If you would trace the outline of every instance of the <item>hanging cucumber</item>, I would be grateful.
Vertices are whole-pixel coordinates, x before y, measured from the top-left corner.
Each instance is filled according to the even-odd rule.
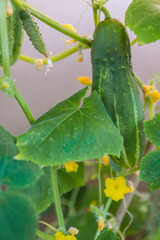
[[[46,56],[46,47],[44,43],[43,39],[39,31],[39,29],[36,23],[33,19],[28,11],[22,10],[21,10],[19,14],[20,17],[22,21],[23,27],[30,39],[34,47],[42,54]]]
[[[93,90],[97,90],[112,120],[120,131],[124,139],[123,147],[120,158],[112,156],[113,160],[121,166],[128,168],[136,166],[143,155],[145,144],[145,138],[143,130],[143,125],[144,115],[143,106],[138,89],[133,71],[132,70],[131,59],[130,44],[127,32],[122,24],[118,20],[112,19],[106,19],[98,24],[94,33],[94,39],[91,48],[91,55],[93,74]]]
[[[19,17],[19,10],[17,6],[13,3],[11,3],[11,5],[13,9],[13,14],[7,17],[7,27],[8,37],[9,51],[10,61],[10,65],[13,65],[17,60],[21,50],[21,47],[23,39],[23,30],[20,18]],[[2,66],[2,53],[0,49],[0,66]],[[0,41],[0,45],[1,47],[1,43]]]

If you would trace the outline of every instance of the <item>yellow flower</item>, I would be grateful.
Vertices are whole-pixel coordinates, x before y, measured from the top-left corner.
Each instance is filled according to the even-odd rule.
[[[129,182],[129,185],[130,193],[133,193],[135,190],[135,188],[132,182]]]
[[[109,156],[105,154],[103,158],[103,162],[105,166],[108,166],[110,162]]]
[[[118,176],[115,180],[111,178],[107,178],[105,182],[106,190],[105,188],[104,192],[107,198],[108,197],[113,197],[111,198],[115,201],[119,201],[119,200],[124,198],[124,194],[129,193],[131,188],[127,187],[125,178],[121,176],[119,178]]]
[[[98,222],[98,230],[100,230],[100,231],[104,229],[104,221],[102,216],[100,216]]]
[[[154,103],[158,101],[160,98],[160,93],[156,90],[155,90],[150,93],[150,94],[152,98],[152,102]]]
[[[6,10],[6,17],[8,17],[12,15],[13,15],[13,10],[12,6],[8,6]]]
[[[84,85],[92,85],[92,82],[90,78],[86,76],[81,76],[77,78],[78,81]]]
[[[61,232],[57,232],[55,236],[55,240],[65,240],[66,236],[62,233]]]
[[[36,69],[40,71],[41,71],[43,64],[43,59],[36,59],[35,64]]]
[[[149,85],[143,85],[144,93],[145,93],[145,97],[148,97],[150,94],[151,90],[152,90],[156,87]]]
[[[76,62],[82,62],[83,60],[83,56],[81,52],[80,52],[78,56],[78,58]]]
[[[75,32],[76,32],[75,28],[70,24],[64,24],[65,27]]]
[[[79,165],[75,162],[70,162],[68,163],[67,163],[64,165],[67,172],[77,172]]]
[[[73,235],[67,235],[65,238],[65,240],[77,240],[77,238]]]
[[[70,24],[64,24],[65,27],[75,32],[76,32],[75,28]],[[65,44],[67,44],[68,46],[68,44],[76,42],[76,40],[74,39],[66,40],[64,39]]]
[[[77,228],[71,227],[70,226],[69,230],[68,230],[71,235],[77,235],[79,231]]]

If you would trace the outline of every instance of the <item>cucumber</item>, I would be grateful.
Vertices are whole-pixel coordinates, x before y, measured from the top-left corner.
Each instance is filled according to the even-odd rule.
[[[92,90],[97,90],[104,104],[104,105],[112,120],[119,130],[124,139],[124,142],[120,158],[113,156],[111,156],[114,161],[122,167],[129,168],[136,166],[143,155],[145,146],[145,136],[143,130],[144,111],[136,81],[132,68],[131,61],[130,43],[128,35],[122,23],[115,19],[106,19],[98,24],[95,30],[91,47],[92,75],[93,73],[93,85]]]
[[[22,10],[19,13],[19,15],[22,21],[23,27],[30,39],[34,47],[42,54],[47,55],[46,51],[46,47],[44,43],[43,39],[39,31],[39,29],[36,23],[33,19],[28,11]]]
[[[19,10],[17,6],[13,3],[11,3],[13,9],[13,13],[11,16],[7,17],[7,25],[8,39],[9,51],[10,61],[10,65],[13,65],[17,60],[20,53],[23,40],[23,30],[20,18],[19,17]],[[2,52],[0,49],[0,66],[2,66]],[[0,47],[1,45],[1,39],[0,41]]]

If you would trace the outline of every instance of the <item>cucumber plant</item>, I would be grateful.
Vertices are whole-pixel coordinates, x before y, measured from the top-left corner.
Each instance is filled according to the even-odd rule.
[[[133,239],[159,239],[159,212],[158,189],[160,185],[160,115],[157,111],[157,103],[160,98],[160,94],[153,80],[147,85],[133,73],[131,58],[131,46],[137,42],[141,44],[150,43],[160,39],[159,28],[160,5],[159,0],[150,1],[146,0],[133,0],[126,11],[125,20],[125,26],[118,20],[112,18],[107,8],[108,0],[91,0],[90,4],[93,11],[95,30],[93,36],[82,36],[69,24],[63,25],[50,18],[31,6],[24,0],[0,0],[0,64],[2,68],[2,75],[0,79],[0,90],[17,100],[31,126],[25,133],[15,137],[0,125],[0,240],[33,240],[37,239],[52,240],[100,240],[109,239],[114,240],[125,239],[125,235],[132,235]],[[19,59],[35,65],[40,70],[46,63],[48,68],[52,63],[68,57],[72,54],[78,52],[79,57],[77,61],[83,61],[83,49],[91,49],[93,81],[86,77],[78,77],[79,81],[86,86],[55,106],[35,120],[27,104],[17,89],[12,78],[10,67]],[[71,38],[68,42],[73,42],[74,46],[59,54],[49,57],[42,37],[32,15],[46,24]],[[21,49],[24,28],[34,46],[45,58],[39,59],[21,54]],[[137,189],[140,180],[146,182],[154,193],[148,191],[144,194]],[[136,38],[131,43],[128,36],[126,26],[135,32]],[[44,221],[44,215],[48,213],[54,215],[54,223]],[[7,3],[11,7],[10,16],[6,16]],[[86,97],[87,92],[92,84],[91,94]],[[42,231],[40,224],[46,225],[46,229]],[[102,12],[105,20],[100,21]],[[154,81],[159,80],[158,73]],[[139,89],[143,96],[142,100]]]

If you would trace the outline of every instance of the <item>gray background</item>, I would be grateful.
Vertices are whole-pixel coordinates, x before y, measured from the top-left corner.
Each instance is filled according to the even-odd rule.
[[[71,95],[83,87],[77,80],[77,77],[84,75],[91,77],[90,50],[83,50],[84,60],[82,63],[75,63],[79,55],[76,53],[68,58],[54,64],[54,66],[49,73],[47,77],[45,75],[46,67],[40,72],[35,69],[35,66],[19,60],[12,68],[12,75],[13,79],[16,79],[16,86],[28,104],[35,118],[36,118],[48,110],[60,101]],[[86,33],[92,34],[94,30],[94,26],[92,13],[92,9],[87,1],[77,0],[29,0],[27,2],[56,21],[62,24],[69,23],[78,28],[79,33],[83,35]],[[156,43],[143,46],[138,46],[136,43],[132,48],[132,61],[134,70],[146,83],[153,77],[153,73],[159,72],[159,65],[160,59],[159,50],[160,46],[158,40]],[[13,134],[16,135],[20,134],[27,130],[30,126],[16,100],[0,92],[0,124]],[[48,26],[38,20],[36,20],[39,26],[48,50],[53,52],[53,54],[57,54],[67,49],[62,39],[70,39]],[[106,5],[112,17],[116,18],[124,22],[125,11],[131,2],[131,0],[110,0]],[[22,53],[30,56],[39,58],[42,57],[33,47],[27,36],[25,34]],[[136,37],[128,30],[131,41]]]

